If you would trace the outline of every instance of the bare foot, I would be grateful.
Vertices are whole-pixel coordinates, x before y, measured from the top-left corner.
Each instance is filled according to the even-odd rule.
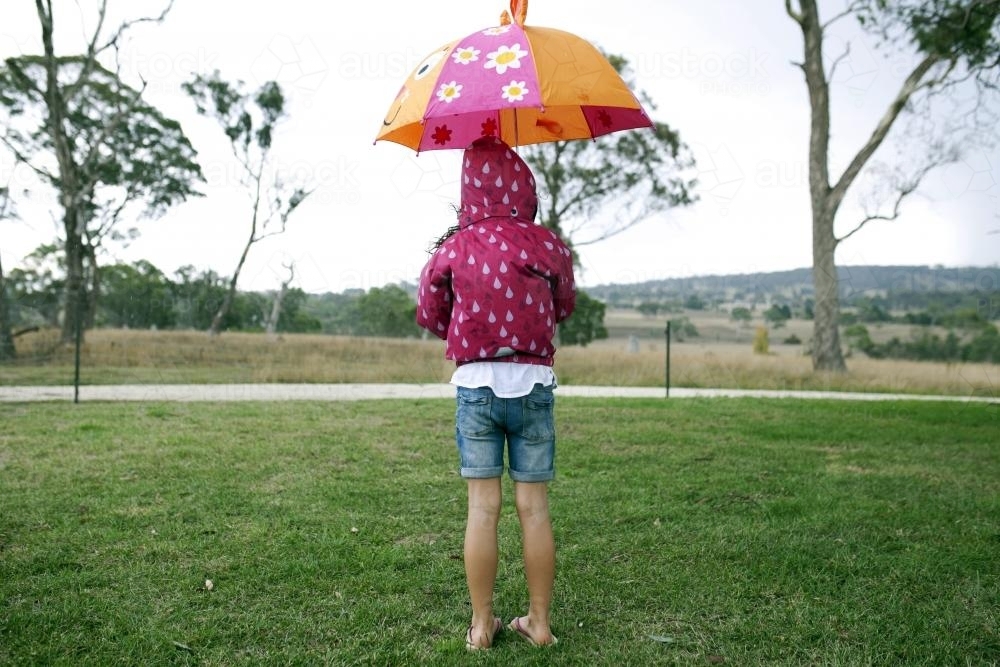
[[[531,626],[529,617],[516,617],[509,623],[507,627],[518,634],[534,646],[546,646],[556,644],[558,640],[549,629],[544,629],[540,630]]]
[[[494,616],[493,623],[492,632],[479,631],[474,633],[474,627],[470,625],[467,632],[466,639],[466,648],[469,650],[478,650],[487,649],[491,647],[496,635],[502,628],[502,621],[498,618]],[[474,638],[474,634],[478,635],[478,642]]]

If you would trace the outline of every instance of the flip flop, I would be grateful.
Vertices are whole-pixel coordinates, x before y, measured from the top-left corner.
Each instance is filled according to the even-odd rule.
[[[469,627],[466,636],[466,649],[470,651],[487,650],[491,647],[498,633],[502,630],[503,626],[501,619],[497,617],[494,617],[494,627],[491,639],[490,646],[478,646],[473,643],[471,634],[473,628],[471,624]]]
[[[551,644],[539,645],[521,625],[521,617],[515,617],[507,626],[507,628],[515,632],[527,641],[533,646],[538,647],[551,646],[557,644],[558,642],[557,638],[553,635]]]

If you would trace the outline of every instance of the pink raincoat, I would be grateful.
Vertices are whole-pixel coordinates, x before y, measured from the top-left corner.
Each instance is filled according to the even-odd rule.
[[[441,245],[426,264],[420,278],[416,316],[417,324],[446,341],[446,357],[460,365],[478,360],[553,365],[555,325],[570,316],[576,303],[571,250],[551,231],[533,222],[537,207],[534,178],[527,165],[511,148],[498,139],[490,137],[476,141],[463,155],[460,220],[460,229]]]

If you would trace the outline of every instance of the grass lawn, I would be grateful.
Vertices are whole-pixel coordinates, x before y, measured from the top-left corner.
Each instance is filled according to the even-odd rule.
[[[540,651],[505,631],[490,652],[468,655],[463,640],[469,613],[461,556],[465,497],[453,445],[453,403],[446,400],[345,402],[0,404],[0,663],[40,665],[388,665],[511,664],[626,665],[669,664],[987,665],[1000,663],[1000,415],[996,404],[738,399],[628,400],[559,398],[557,476],[551,488],[558,566],[553,626],[560,645]],[[496,608],[506,621],[525,610],[517,523],[509,492],[505,500]]]

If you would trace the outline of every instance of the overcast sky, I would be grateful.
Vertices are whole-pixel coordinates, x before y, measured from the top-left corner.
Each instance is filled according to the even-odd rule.
[[[319,189],[290,219],[288,232],[253,247],[240,283],[241,290],[272,289],[285,275],[283,264],[295,262],[298,286],[310,292],[364,289],[417,278],[429,243],[454,220],[450,206],[458,200],[459,153],[436,151],[420,153],[374,138],[402,82],[425,56],[446,42],[496,24],[506,2],[435,2],[343,3],[178,0],[163,25],[136,27],[121,52],[123,75],[132,83],[145,78],[150,102],[181,122],[199,154],[207,179],[206,196],[176,207],[160,220],[140,222],[141,237],[126,249],[112,248],[114,260],[149,260],[170,276],[183,264],[231,275],[249,228],[249,201],[239,186],[228,145],[218,126],[198,116],[179,86],[193,74],[219,70],[226,80],[243,80],[251,87],[274,78],[287,92],[289,115],[274,143],[278,164],[286,173],[312,180]],[[785,13],[782,0],[704,0],[700,2],[530,0],[526,23],[569,31],[631,61],[637,83],[658,105],[652,116],[675,127],[696,156],[699,203],[650,218],[622,235],[581,249],[580,284],[627,283],[666,277],[765,272],[810,266],[811,249],[807,178],[808,99],[801,73],[791,62],[801,58],[801,33]],[[839,264],[923,264],[995,266],[1000,259],[1000,151],[975,147],[959,162],[931,173],[894,223],[873,223],[841,245],[836,256]],[[910,61],[899,53],[887,59],[846,20],[831,27],[827,50],[831,59],[852,45],[832,84],[834,174],[872,131]],[[0,221],[0,250],[5,269],[14,268],[38,244],[53,241],[59,229],[53,196],[39,192],[20,206],[23,222]],[[40,52],[39,27],[32,2],[7,0],[0,25],[0,57]],[[57,50],[63,54],[79,51],[80,38],[93,23],[93,0],[57,1]],[[0,185],[25,186],[32,178],[0,151]],[[838,218],[838,233],[851,229],[859,218],[864,179]],[[111,0],[119,12],[162,6],[151,0]],[[820,2],[826,18],[844,7],[843,0]]]

